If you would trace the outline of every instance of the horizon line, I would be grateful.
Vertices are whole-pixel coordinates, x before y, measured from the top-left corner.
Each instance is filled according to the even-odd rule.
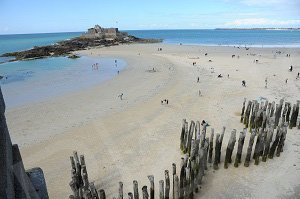
[[[163,30],[161,31],[170,30],[245,30],[266,29],[278,29],[287,30],[291,29],[293,30],[300,29],[300,27],[289,27],[285,28],[281,27],[282,28],[270,27],[254,27],[250,28],[179,28],[161,29],[118,29],[121,31],[158,31]],[[20,35],[39,34],[50,34],[69,33],[83,33],[87,31],[63,31],[61,32],[41,32],[23,33],[17,33],[1,34],[0,32],[0,36],[11,35]]]

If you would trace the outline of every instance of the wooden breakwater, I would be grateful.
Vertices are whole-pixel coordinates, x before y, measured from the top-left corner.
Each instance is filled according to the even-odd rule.
[[[5,112],[5,104],[2,93],[1,86],[0,89],[0,198],[3,199],[45,199],[49,198],[48,195],[46,184],[43,172],[41,168],[33,168],[29,170],[25,170],[23,162],[19,148],[17,144],[12,144],[6,121]]]
[[[184,155],[181,159],[181,164],[178,169],[175,163],[172,164],[172,174],[170,178],[169,170],[165,170],[165,180],[159,180],[159,185],[155,186],[154,178],[153,174],[148,176],[150,187],[144,186],[140,189],[137,181],[133,180],[133,187],[132,191],[124,195],[123,190],[123,183],[119,181],[119,188],[115,198],[121,199],[126,198],[133,199],[137,199],[141,198],[146,199],[154,199],[155,193],[158,186],[159,199],[167,199],[171,198],[178,199],[189,199],[194,198],[195,194],[200,191],[199,187],[202,183],[205,173],[209,169],[207,164],[212,164],[215,171],[220,168],[222,156],[224,159],[224,170],[231,164],[237,169],[242,163],[245,167],[249,167],[252,159],[254,160],[254,165],[259,165],[260,161],[265,162],[269,159],[273,159],[274,155],[278,158],[283,150],[288,128],[293,128],[298,121],[294,119],[299,112],[299,101],[294,107],[288,121],[287,114],[289,109],[288,103],[284,109],[280,108],[280,104],[284,104],[282,99],[279,105],[275,107],[271,105],[265,109],[265,103],[258,106],[256,102],[251,102],[251,106],[245,111],[245,102],[244,100],[241,117],[241,122],[248,126],[241,131],[237,140],[237,133],[236,129],[232,129],[226,148],[225,154],[221,155],[223,139],[227,128],[223,127],[221,133],[215,134],[213,127],[209,136],[207,136],[208,123],[203,123],[191,121],[190,124],[184,119],[182,125],[180,140],[180,148]],[[71,173],[72,179],[70,184],[73,194],[69,198],[78,199],[84,198],[89,199],[105,199],[106,195],[103,189],[96,190],[94,183],[89,181],[84,156],[78,157],[77,151],[70,157],[71,163]],[[243,161],[242,158],[243,150],[247,134],[251,135],[249,141]],[[235,160],[233,157],[233,152],[236,147],[236,151]],[[256,116],[252,119],[251,115]],[[248,121],[245,124],[244,120]],[[261,118],[261,111],[263,116]],[[278,120],[278,123],[274,122]]]

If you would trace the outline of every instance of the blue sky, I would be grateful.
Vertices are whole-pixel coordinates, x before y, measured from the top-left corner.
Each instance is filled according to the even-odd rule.
[[[123,30],[136,29],[198,29],[221,28],[239,28],[262,27],[300,27],[300,0],[179,0],[104,0],[4,0],[0,0],[0,34],[38,33],[43,32],[53,32],[84,31],[88,28],[96,24],[106,27],[118,27]]]

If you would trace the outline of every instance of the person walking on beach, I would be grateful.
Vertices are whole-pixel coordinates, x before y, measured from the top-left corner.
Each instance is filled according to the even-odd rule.
[[[286,79],[285,81],[286,85],[288,83],[288,79]]]
[[[198,92],[199,98],[201,95],[201,90],[199,90]]]
[[[197,81],[198,84],[200,82],[200,78],[198,76]]]
[[[246,81],[244,79],[242,82],[242,86],[246,87]]]

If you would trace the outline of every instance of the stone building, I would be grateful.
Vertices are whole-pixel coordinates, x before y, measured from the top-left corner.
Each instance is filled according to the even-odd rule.
[[[89,28],[87,32],[82,35],[83,37],[94,38],[96,37],[108,39],[113,39],[119,36],[117,35],[121,33],[118,30],[118,28],[102,28],[101,26],[97,25],[96,24],[94,28]]]

